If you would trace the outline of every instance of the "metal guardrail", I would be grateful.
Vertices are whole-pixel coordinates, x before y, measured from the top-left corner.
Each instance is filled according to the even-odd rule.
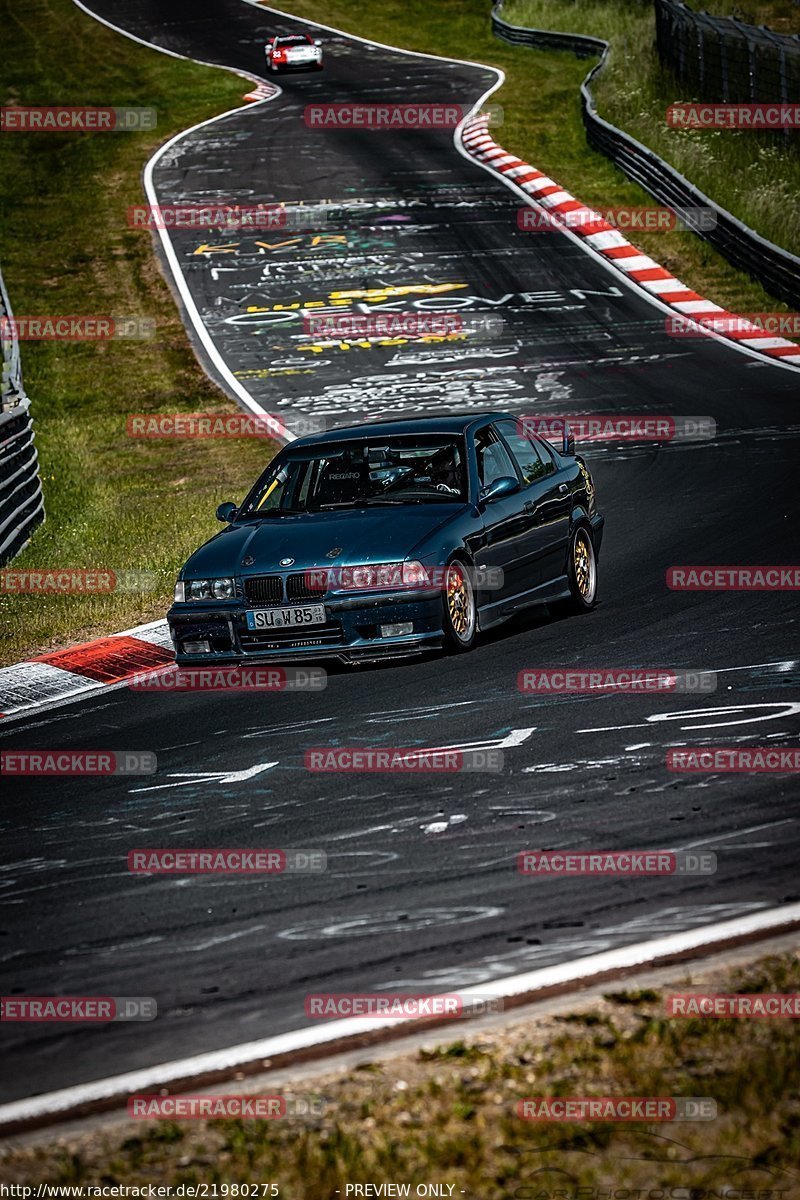
[[[0,565],[7,563],[28,543],[34,529],[45,520],[44,504],[29,400],[25,394],[22,382],[18,341],[10,321],[2,320],[0,324],[0,340],[2,344],[2,386],[0,390]],[[6,289],[0,272],[0,318],[13,318]]]
[[[715,213],[716,223],[713,229],[695,229],[695,233],[722,254],[733,266],[744,271],[773,295],[794,308],[800,307],[800,258],[762,237],[712,200],[652,150],[598,115],[590,85],[606,64],[609,46],[604,40],[582,35],[530,29],[511,25],[502,18],[502,0],[498,0],[492,11],[492,28],[495,36],[512,44],[571,51],[581,57],[600,54],[600,60],[587,75],[581,86],[582,113],[588,144],[611,159],[627,176],[642,186],[660,203],[669,207],[707,207]]]
[[[691,9],[681,0],[655,0],[657,50],[662,64],[669,67],[680,81],[696,90],[700,99],[728,101],[787,101],[800,95],[800,36],[779,34],[764,26],[747,25],[732,17],[719,17]]]

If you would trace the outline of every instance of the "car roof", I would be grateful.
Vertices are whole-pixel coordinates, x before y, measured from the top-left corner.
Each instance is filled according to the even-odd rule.
[[[500,419],[516,419],[510,412],[477,412],[397,419],[376,420],[356,425],[339,427],[317,434],[302,437],[291,443],[291,448],[315,445],[343,440],[368,439],[385,436],[399,436],[417,433],[427,433],[463,435],[470,426],[478,427]]]

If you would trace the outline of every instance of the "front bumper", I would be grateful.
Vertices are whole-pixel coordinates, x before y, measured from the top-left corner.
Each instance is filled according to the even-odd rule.
[[[314,59],[300,62],[278,63],[274,63],[270,62],[270,66],[273,71],[280,72],[305,71],[318,70],[322,69],[323,63],[321,59]]]
[[[309,661],[324,658],[350,662],[420,653],[440,646],[443,638],[442,619],[443,610],[440,590],[427,588],[398,592],[324,598],[326,625],[293,627],[288,629],[251,631],[246,626],[247,610],[271,606],[240,603],[175,603],[168,612],[167,618],[179,665],[232,664],[247,661]],[[395,637],[381,637],[380,625],[413,623],[413,633]],[[212,649],[206,653],[189,653],[183,649],[184,643],[207,641]]]

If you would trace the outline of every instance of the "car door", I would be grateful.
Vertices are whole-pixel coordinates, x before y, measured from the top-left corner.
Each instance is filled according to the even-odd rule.
[[[517,594],[524,587],[527,573],[526,555],[530,552],[526,545],[526,534],[531,521],[530,515],[525,512],[521,489],[515,492],[489,501],[481,505],[483,528],[480,548],[475,554],[476,566],[487,569],[487,577],[491,580],[493,576],[502,581],[498,586],[491,586],[482,600],[490,607]],[[520,482],[517,470],[507,448],[493,426],[484,426],[477,431],[474,444],[479,488],[486,488],[498,478],[509,477]]]
[[[497,422],[498,429],[523,481],[522,499],[524,512],[531,518],[526,533],[529,588],[545,584],[564,573],[572,503],[571,477],[575,474],[574,465],[561,465],[543,442],[524,433],[520,425],[511,419]]]

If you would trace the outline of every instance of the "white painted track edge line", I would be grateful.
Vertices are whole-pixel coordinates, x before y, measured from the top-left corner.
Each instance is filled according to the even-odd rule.
[[[87,15],[117,33],[152,50],[198,65],[226,71],[248,80],[276,88],[272,96],[240,106],[200,122],[175,134],[157,149],[146,163],[143,170],[143,182],[148,201],[156,208],[159,200],[153,182],[153,170],[162,156],[174,145],[197,130],[213,124],[235,114],[252,111],[256,108],[277,98],[282,93],[277,84],[241,69],[193,59],[140,38],[95,13],[81,0],[73,0],[74,4]],[[157,232],[176,287],[194,331],[206,354],[220,376],[246,409],[258,415],[263,415],[267,412],[235,377],[222,356],[202,320],[175,252],[168,229],[158,227]],[[296,440],[296,435],[285,430],[274,435],[276,440],[288,443]]]
[[[219,1050],[98,1080],[0,1106],[0,1132],[6,1125],[63,1115],[73,1109],[118,1098],[216,1072],[232,1070],[243,1065],[373,1031],[405,1025],[413,1032],[415,1022],[400,1018],[349,1018]],[[728,940],[777,930],[800,920],[800,903],[796,903],[606,951],[595,955],[458,990],[460,997],[511,997],[569,983],[588,985],[593,977],[614,971],[647,966],[661,958],[697,950]]]

